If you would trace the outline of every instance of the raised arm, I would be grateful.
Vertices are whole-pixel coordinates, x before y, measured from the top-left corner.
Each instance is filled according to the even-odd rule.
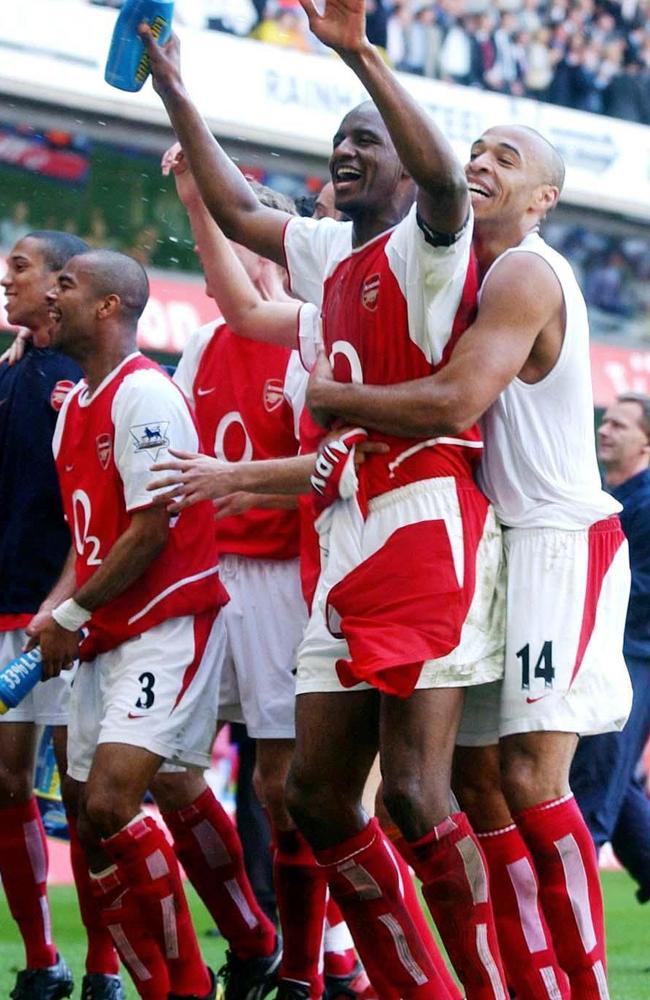
[[[398,81],[376,49],[367,39],[365,31],[365,0],[325,0],[324,13],[320,13],[313,0],[299,0],[307,14],[311,30],[323,43],[336,51],[361,81],[380,112],[403,165],[418,186],[418,210],[423,221],[437,233],[453,234],[461,228],[469,213],[469,196],[463,169],[447,140],[431,118]]]
[[[164,155],[162,161],[163,174],[173,174],[179,198],[186,209],[199,252],[209,294],[215,299],[227,324],[240,335],[293,348],[296,346],[296,335],[300,305],[297,301],[274,302],[266,301],[254,286],[225,236],[207,209],[180,144],[175,144]]]
[[[217,143],[185,89],[180,72],[180,48],[178,38],[174,35],[164,47],[155,43],[148,25],[143,24],[139,30],[149,52],[153,83],[164,104],[175,132],[188,160],[205,204],[226,235],[262,255],[284,265],[283,233],[286,223],[290,217],[286,212],[262,206],[239,170]]]
[[[530,382],[541,378],[553,366],[561,345],[563,298],[557,278],[545,262],[533,254],[518,253],[509,256],[496,267],[483,289],[478,316],[473,324],[460,338],[448,363],[434,375],[410,382],[386,386],[374,386],[334,382],[326,358],[322,356],[310,379],[307,391],[307,403],[318,420],[323,423],[334,418],[386,433],[407,437],[430,437],[461,432],[474,424],[512,380],[525,369]]]

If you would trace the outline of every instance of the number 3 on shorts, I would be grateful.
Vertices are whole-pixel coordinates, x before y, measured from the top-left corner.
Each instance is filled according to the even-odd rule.
[[[147,671],[142,673],[138,679],[142,689],[141,693],[136,702],[136,707],[140,709],[150,709],[153,705],[155,696],[154,691],[155,677],[151,672]]]
[[[552,687],[555,671],[552,662],[552,641],[545,641],[535,664],[534,671],[534,678],[544,680],[546,689]],[[521,660],[522,682],[522,689],[526,690],[530,690],[530,644],[526,643],[515,655]]]

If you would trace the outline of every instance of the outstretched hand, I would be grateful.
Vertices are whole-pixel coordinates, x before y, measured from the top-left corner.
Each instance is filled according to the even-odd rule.
[[[161,161],[161,171],[164,177],[173,174],[178,195],[181,202],[185,206],[201,201],[201,195],[187,160],[180,144],[176,141],[163,155]]]
[[[170,514],[176,514],[188,507],[201,501],[219,499],[238,490],[238,484],[236,480],[236,465],[201,454],[170,450],[173,459],[154,464],[151,471],[169,473],[152,481],[147,488],[150,491],[166,490],[155,499],[160,504],[165,504]]]
[[[28,329],[23,329],[19,331],[14,340],[10,345],[0,356],[0,364],[4,362],[11,366],[19,362],[24,355],[26,346],[32,339],[32,334]]]
[[[341,54],[348,53],[357,53],[369,44],[366,35],[366,0],[324,0],[324,8],[322,14],[313,0],[299,0],[307,15],[311,31],[323,43]]]
[[[180,61],[180,42],[178,36],[173,33],[167,43],[163,45],[157,43],[148,24],[144,22],[138,27],[138,33],[143,41],[149,56],[153,87],[164,101],[167,94],[175,90],[183,89]]]

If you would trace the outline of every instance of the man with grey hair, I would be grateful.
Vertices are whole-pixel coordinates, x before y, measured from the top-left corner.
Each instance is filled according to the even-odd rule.
[[[579,746],[571,770],[571,784],[597,849],[610,840],[618,858],[640,885],[636,895],[640,903],[650,900],[650,799],[635,772],[643,749],[650,735],[650,396],[632,393],[621,394],[607,409],[598,430],[598,454],[605,471],[605,482],[609,491],[623,506],[621,521],[628,539],[632,576],[632,584],[624,637],[624,653],[634,692],[632,710],[625,729],[619,733],[608,733],[585,738]]]

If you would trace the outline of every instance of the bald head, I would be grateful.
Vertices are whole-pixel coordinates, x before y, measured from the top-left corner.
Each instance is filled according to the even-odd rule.
[[[112,295],[119,297],[121,314],[128,324],[136,324],[146,305],[149,297],[149,283],[147,275],[141,264],[130,256],[113,251],[100,249],[87,252],[73,258],[74,264],[88,280],[94,294],[99,298]]]
[[[497,133],[501,135],[508,135],[522,148],[522,152],[530,165],[535,167],[537,183],[545,183],[557,188],[560,194],[564,185],[565,173],[565,167],[563,159],[556,148],[540,133],[531,127],[517,124],[518,125],[497,126],[487,130],[487,134]]]

